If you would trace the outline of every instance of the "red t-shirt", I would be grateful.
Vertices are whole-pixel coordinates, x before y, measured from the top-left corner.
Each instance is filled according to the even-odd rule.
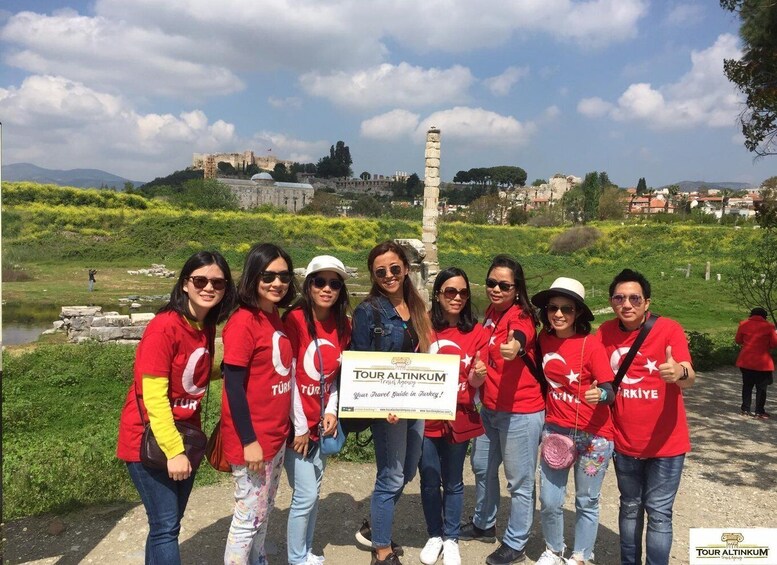
[[[224,348],[224,363],[248,368],[246,395],[253,428],[266,460],[271,460],[283,446],[289,433],[289,413],[291,397],[290,393],[293,355],[290,342],[283,330],[283,324],[276,310],[269,314],[260,310],[240,307],[229,319],[222,333]],[[244,465],[243,446],[233,423],[225,386],[222,399],[221,434],[227,461],[233,465]]]
[[[169,311],[155,316],[149,323],[137,348],[134,366],[134,377],[123,406],[120,422],[117,451],[118,458],[128,462],[138,462],[141,438],[144,430],[144,422],[149,420],[141,397],[140,402],[143,418],[139,414],[136,394],[142,396],[142,374],[168,378],[169,383],[168,394],[174,420],[187,420],[199,426],[201,400],[205,392],[211,369],[211,356],[208,350],[207,332],[193,328],[180,313]]]
[[[599,384],[612,381],[614,376],[610,368],[606,353],[600,341],[596,337],[577,334],[569,338],[562,339],[543,331],[539,338],[542,355],[542,364],[548,385],[545,421],[566,428],[582,430],[611,440],[615,437],[609,405],[603,404],[590,404],[584,400],[585,392],[595,379]],[[584,359],[580,361],[582,352]]]
[[[774,362],[769,350],[777,347],[777,331],[773,325],[761,316],[754,315],[741,322],[738,327],[735,338],[736,343],[743,346],[736,360],[736,366],[742,368],[758,371],[774,371]]]
[[[312,439],[318,439],[318,424],[321,416],[320,365],[315,344],[310,336],[302,309],[294,309],[288,313],[284,321],[286,332],[291,344],[295,360],[295,381]],[[346,334],[343,340],[338,339],[336,322],[333,315],[323,322],[315,321],[318,346],[323,362],[325,377],[325,391],[324,406],[329,400],[330,385],[337,379],[341,364],[341,352],[346,350],[350,341],[350,321],[346,327]]]
[[[678,456],[690,451],[690,442],[682,391],[676,384],[667,384],[659,375],[658,366],[666,361],[666,348],[671,345],[673,358],[677,362],[691,362],[687,339],[680,325],[676,322],[664,317],[659,317],[627,371],[618,389],[613,407],[613,420],[615,427],[615,447],[618,452],[634,457],[647,458]],[[621,360],[637,337],[640,331],[621,331],[617,318],[602,323],[597,334],[607,353],[613,374],[617,373]]]
[[[483,405],[491,410],[515,413],[534,413],[544,409],[545,404],[539,384],[519,355],[512,361],[505,361],[500,354],[500,345],[506,341],[510,330],[520,331],[524,333],[527,339],[525,347],[527,354],[534,360],[536,332],[532,317],[523,313],[519,305],[512,305],[502,313],[496,312],[492,306],[487,309],[483,325],[489,337],[488,346],[489,353],[486,362],[488,368],[486,381],[483,387],[482,400]]]
[[[457,355],[461,357],[457,403],[457,411],[463,411],[468,407],[474,407],[474,400],[477,390],[468,383],[469,371],[474,367],[475,357],[479,351],[481,358],[485,363],[488,355],[487,344],[490,335],[481,325],[477,324],[470,332],[464,333],[457,327],[449,327],[439,331],[433,331],[433,338],[429,352],[433,354],[448,354]],[[446,434],[441,420],[425,420],[425,437],[442,437]]]

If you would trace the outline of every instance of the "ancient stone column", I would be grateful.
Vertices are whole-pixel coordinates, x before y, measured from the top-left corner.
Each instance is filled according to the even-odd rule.
[[[205,179],[212,179],[216,178],[216,167],[215,155],[210,154],[205,157],[204,162],[204,175],[203,175]]]
[[[425,261],[429,277],[433,277],[439,270],[439,265],[437,251],[437,228],[440,174],[440,130],[432,125],[427,132],[425,151],[425,180],[423,214],[422,239],[426,253]]]

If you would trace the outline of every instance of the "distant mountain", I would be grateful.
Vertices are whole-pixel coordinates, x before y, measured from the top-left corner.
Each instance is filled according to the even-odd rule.
[[[2,166],[2,180],[7,181],[27,181],[45,184],[52,184],[85,188],[113,188],[117,190],[123,190],[126,182],[132,182],[135,187],[142,186],[142,182],[129,180],[98,169],[85,169],[57,170],[47,169],[28,163],[15,163]]]
[[[724,189],[737,190],[746,190],[754,187],[748,183],[726,182],[689,181],[688,181],[683,181],[676,183],[682,192],[695,192],[702,188],[722,190]]]

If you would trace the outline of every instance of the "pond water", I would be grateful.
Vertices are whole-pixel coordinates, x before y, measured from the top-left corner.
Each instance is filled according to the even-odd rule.
[[[35,342],[40,336],[42,332],[53,327],[53,322],[60,319],[61,306],[49,304],[27,304],[23,305],[7,303],[2,307],[2,345],[20,345]],[[122,314],[128,314],[132,312],[154,312],[162,305],[159,303],[142,303],[141,308],[130,310],[128,306],[120,306],[116,304],[102,305],[103,312],[113,311]]]

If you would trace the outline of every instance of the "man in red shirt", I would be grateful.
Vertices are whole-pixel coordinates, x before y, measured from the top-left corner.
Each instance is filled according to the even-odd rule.
[[[741,410],[743,415],[766,419],[771,417],[765,410],[767,386],[773,382],[774,362],[769,350],[777,347],[777,331],[773,325],[767,321],[767,311],[763,308],[754,308],[750,313],[750,317],[740,323],[735,338],[736,343],[742,346],[736,362],[742,373],[743,384],[742,389],[742,401]],[[756,387],[756,406],[755,413],[750,413],[752,394],[752,389]]]
[[[625,373],[617,391],[613,411],[615,430],[615,450],[614,461],[620,497],[619,523],[622,564],[642,564],[642,536],[646,512],[647,516],[646,565],[663,565],[668,564],[672,541],[672,506],[679,486],[685,455],[691,449],[682,392],[693,384],[696,376],[693,369],[686,336],[678,322],[659,316]],[[610,301],[617,318],[602,323],[597,334],[605,348],[613,373],[617,373],[622,361],[637,338],[643,325],[652,315],[649,311],[651,292],[650,284],[642,274],[626,268],[615,277],[609,288]]]

